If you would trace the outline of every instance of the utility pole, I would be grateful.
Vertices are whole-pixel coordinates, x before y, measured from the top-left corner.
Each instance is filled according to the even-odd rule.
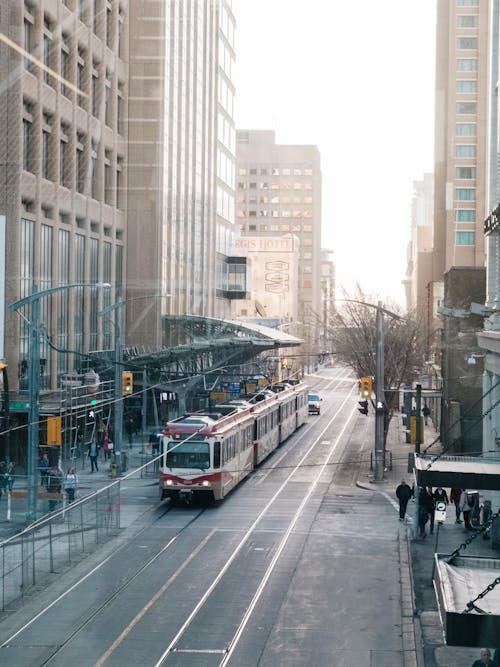
[[[114,454],[118,477],[122,472],[121,450],[122,446],[123,412],[122,379],[123,366],[121,332],[122,309],[123,301],[120,296],[115,304],[109,308],[116,309],[114,328],[115,338],[115,380],[114,403]]]
[[[421,424],[421,391],[422,389],[421,384],[416,384],[416,411],[415,436],[415,454],[420,454],[420,446],[422,441]]]
[[[376,389],[375,431],[375,481],[381,481],[383,478],[384,464],[384,432],[385,406],[384,383],[384,351],[383,324],[382,303],[379,301],[377,305],[376,316],[376,373],[375,377]]]

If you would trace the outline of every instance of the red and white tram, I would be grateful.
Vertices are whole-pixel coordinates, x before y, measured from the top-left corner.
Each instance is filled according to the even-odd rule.
[[[257,395],[246,404],[242,401],[235,405],[216,406],[212,411],[201,411],[183,416],[167,423],[160,445],[159,487],[160,499],[179,496],[188,499],[195,493],[210,495],[217,501],[223,498],[290,435],[306,421],[308,410],[308,387],[302,382],[295,384],[281,383]]]

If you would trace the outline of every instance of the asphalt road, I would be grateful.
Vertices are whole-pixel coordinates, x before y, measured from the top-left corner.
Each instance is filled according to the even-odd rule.
[[[156,487],[148,480],[127,481],[125,506],[141,514],[121,537],[64,574],[55,583],[0,624],[0,663],[21,666],[114,666],[141,665],[271,667],[342,667],[355,664],[399,667],[403,665],[401,602],[397,543],[398,529],[392,506],[380,495],[355,486],[359,471],[373,444],[367,420],[358,414],[356,383],[344,368],[323,369],[313,382],[323,397],[321,416],[310,416],[307,423],[220,504],[177,506],[158,504]]]

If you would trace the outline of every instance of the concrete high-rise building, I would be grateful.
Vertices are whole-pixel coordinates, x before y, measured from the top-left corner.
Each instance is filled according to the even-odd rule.
[[[414,188],[411,209],[411,239],[408,246],[407,267],[407,278],[405,282],[407,310],[413,311],[421,318],[425,320],[427,316],[428,300],[428,281],[432,268],[432,250],[433,246],[432,231],[433,207],[433,195],[434,179],[433,174],[424,174],[423,181],[416,181],[412,184]]]
[[[233,116],[234,88],[231,78],[234,59],[234,17],[226,0],[208,3],[192,0],[188,2],[130,2],[130,90],[128,102],[129,151],[128,196],[127,291],[127,333],[129,343],[162,342],[161,322],[163,314],[211,316],[229,316],[231,311],[231,299],[241,295],[246,277],[245,262],[231,261],[234,245],[235,132]],[[152,294],[160,295],[145,314],[140,297]]]
[[[276,145],[274,132],[266,130],[238,130],[236,157],[237,168],[236,207],[236,219],[242,237],[256,236],[261,237],[293,234],[299,241],[298,282],[292,288],[297,300],[297,316],[300,323],[319,324],[321,317],[321,187],[322,183],[319,151],[315,145]]]
[[[442,282],[444,273],[454,266],[476,267],[485,265],[485,247],[483,225],[486,197],[487,134],[488,64],[489,3],[477,0],[437,0],[435,127],[433,254],[432,276],[428,280]]]
[[[34,284],[39,291],[76,283],[109,282],[120,295],[125,270],[124,253],[127,231],[127,126],[123,118],[128,86],[127,2],[71,2],[67,0],[7,0],[0,11],[0,174],[0,216],[5,216],[6,240],[5,265],[1,267],[5,278],[5,304],[10,304],[32,293]],[[112,347],[112,331],[97,314],[114,299],[114,291],[76,286],[40,300],[41,320],[46,328],[46,335],[41,343],[40,386],[44,389],[55,389],[59,375],[82,363],[78,353]],[[25,306],[23,313],[6,314],[3,356],[7,359],[11,389],[26,389],[28,381],[30,308]],[[58,354],[55,348],[76,353]]]
[[[234,256],[235,130],[233,116],[234,17],[228,1],[142,2],[59,0],[9,0],[0,13],[0,112],[0,216],[5,216],[5,305],[31,294],[34,284],[39,291],[74,283],[110,283],[113,289],[72,288],[40,301],[49,339],[41,344],[41,388],[56,389],[61,375],[82,365],[81,357],[56,351],[111,350],[114,346],[113,316],[100,317],[99,312],[122,297],[126,343],[159,345],[163,342],[162,315],[230,316],[232,300],[245,295],[246,267],[244,258]],[[9,360],[11,389],[28,387],[29,313],[27,308],[23,318],[16,313],[5,317],[5,348],[1,354]]]

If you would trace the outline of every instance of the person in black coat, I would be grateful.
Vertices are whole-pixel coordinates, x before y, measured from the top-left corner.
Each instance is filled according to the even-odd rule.
[[[409,501],[413,494],[412,488],[407,484],[405,479],[402,479],[401,482],[396,489],[396,495],[398,499],[399,503],[399,520],[404,521],[407,505]]]
[[[425,526],[431,514],[433,514],[434,508],[434,501],[432,497],[429,493],[426,488],[422,487],[419,494],[419,517],[418,521],[419,529],[419,536],[425,539],[426,535]]]

